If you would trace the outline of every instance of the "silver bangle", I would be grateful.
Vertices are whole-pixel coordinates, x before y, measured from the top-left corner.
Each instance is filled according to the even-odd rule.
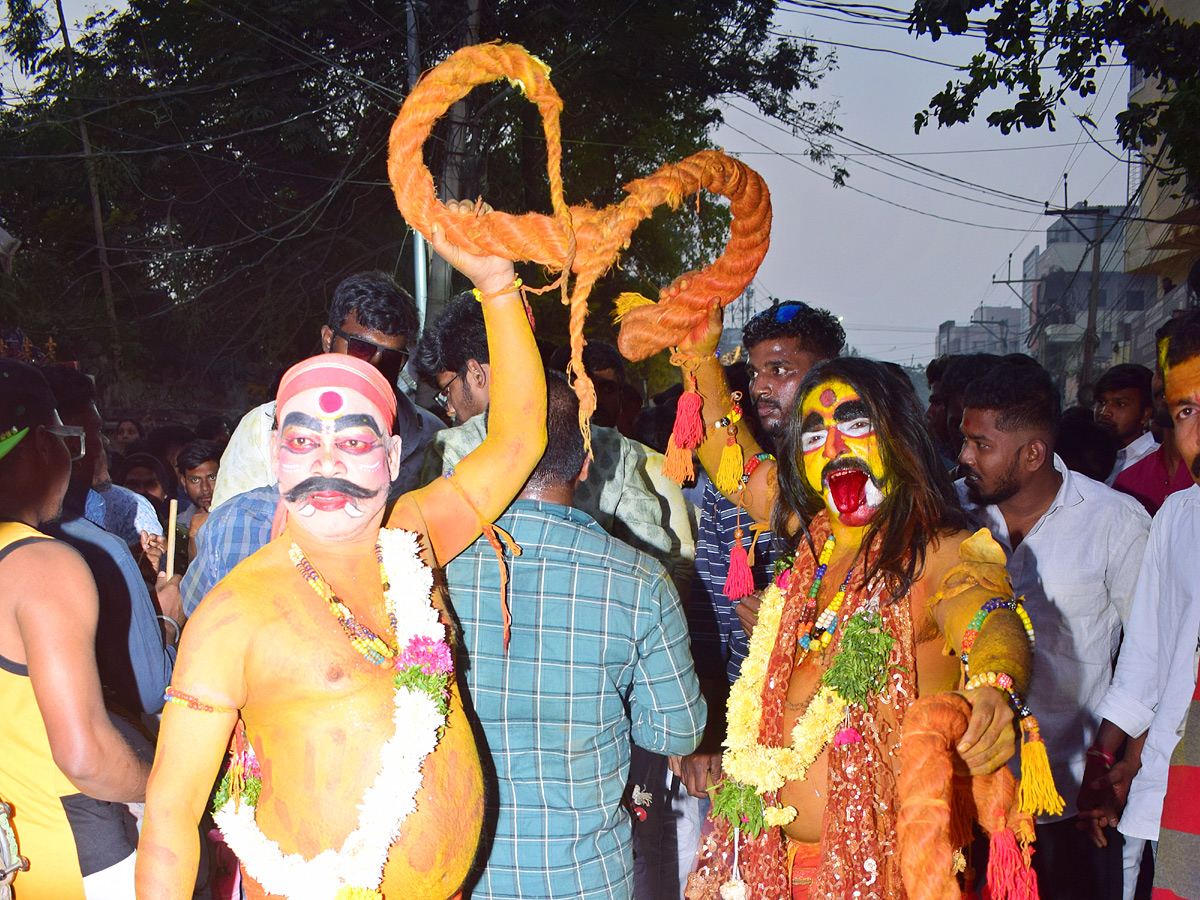
[[[160,614],[156,617],[162,621],[171,624],[175,630],[175,636],[173,644],[177,645],[181,637],[182,627],[180,623],[171,617]]]

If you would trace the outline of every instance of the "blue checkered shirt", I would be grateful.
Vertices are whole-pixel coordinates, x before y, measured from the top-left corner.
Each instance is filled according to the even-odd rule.
[[[446,567],[452,605],[462,630],[460,662],[498,782],[495,840],[473,898],[631,898],[633,868],[630,820],[620,801],[630,766],[630,740],[655,753],[681,755],[691,752],[700,741],[707,713],[691,663],[684,613],[669,577],[659,562],[611,537],[586,513],[556,504],[518,499],[496,523],[511,533],[524,552],[518,557],[507,554],[512,627],[509,651],[504,653],[498,564],[492,547],[482,537]]]
[[[190,617],[205,595],[239,563],[269,542],[271,529],[279,497],[278,486],[272,485],[253,489],[237,495],[214,508],[197,533],[197,556],[190,564],[181,584],[181,590],[185,615]]]

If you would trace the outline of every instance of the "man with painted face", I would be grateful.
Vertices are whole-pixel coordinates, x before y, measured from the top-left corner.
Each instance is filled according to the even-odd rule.
[[[279,426],[271,445],[281,498],[276,523],[281,535],[233,570],[200,604],[185,630],[151,779],[137,872],[140,898],[190,898],[197,869],[196,829],[232,733],[239,764],[216,816],[224,835],[244,867],[248,896],[311,896],[347,898],[449,898],[457,893],[473,858],[482,822],[483,794],[479,760],[455,682],[431,568],[449,562],[510,504],[545,447],[545,391],[542,367],[509,261],[463,253],[434,231],[433,247],[475,282],[498,361],[492,373],[497,388],[488,439],[457,466],[455,474],[398,498],[383,529],[388,487],[400,468],[401,444],[392,434],[396,398],[389,382],[372,365],[345,354],[328,354],[301,362],[284,375],[277,398]],[[457,214],[472,214],[475,204],[447,204]]]
[[[772,811],[760,836],[750,839],[716,814],[686,896],[714,899],[729,880],[733,844],[751,900],[789,896],[904,897],[896,843],[896,752],[906,712],[918,695],[952,690],[963,685],[959,660],[945,648],[962,648],[968,631],[972,676],[964,695],[973,707],[969,725],[956,747],[962,767],[973,774],[994,771],[1014,752],[1013,714],[1004,691],[988,685],[985,673],[996,672],[1018,695],[1028,687],[1029,649],[1003,568],[1003,554],[984,532],[971,537],[948,475],[941,466],[911,385],[880,363],[841,357],[810,368],[798,390],[798,406],[778,444],[779,461],[758,458],[746,471],[738,498],[757,520],[773,512],[773,529],[795,553],[764,597],[747,659],[730,694],[723,783],[713,804],[716,812],[726,790],[752,791]],[[714,351],[720,332],[720,309],[714,308],[705,333],[679,349],[693,358],[707,434],[698,454],[710,474],[718,470],[730,430],[710,423],[729,417],[732,407]],[[825,722],[826,701],[816,701],[821,679],[840,664],[880,679],[834,717]],[[762,452],[744,428],[732,431],[746,461]],[[754,761],[780,759],[777,777]],[[863,656],[866,645],[878,648],[875,658]]]

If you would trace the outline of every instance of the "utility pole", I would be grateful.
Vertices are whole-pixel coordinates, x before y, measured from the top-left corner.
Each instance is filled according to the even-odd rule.
[[[78,103],[80,132],[92,210],[92,215],[106,311],[112,329],[114,341],[113,347],[114,359],[119,371],[120,349],[116,342],[118,337],[118,324],[106,244],[98,182],[91,147],[90,140],[82,103]],[[62,0],[55,0],[69,73],[69,83],[73,90],[76,73],[73,50],[69,37]]]
[[[1082,406],[1091,406],[1091,390],[1095,351],[1099,343],[1096,331],[1097,312],[1101,271],[1100,256],[1104,236],[1103,223],[1106,212],[1104,207],[1090,208],[1085,206],[1079,209],[1046,210],[1045,215],[1061,215],[1072,228],[1086,240],[1092,252],[1092,269],[1088,300],[1088,317],[1081,348],[1081,364],[1077,394],[1077,402]],[[1091,238],[1067,217],[1071,215],[1089,215],[1094,217],[1094,229]]]
[[[446,159],[441,174],[440,185],[442,201],[452,199],[467,199],[460,196],[466,153],[467,121],[468,103],[465,98],[452,105],[447,115]],[[452,274],[450,266],[439,257],[435,256],[430,267],[429,286],[428,315],[436,317],[449,300]],[[466,32],[463,46],[470,46],[479,42],[480,14],[480,0],[467,0]]]
[[[423,333],[426,321],[427,299],[427,264],[426,243],[423,234],[412,228],[413,240],[414,291],[419,320],[419,329]],[[418,20],[415,0],[406,0],[407,30],[408,84],[410,92],[415,88],[421,72],[419,43]]]
[[[1094,225],[1094,235],[1092,241],[1092,270],[1089,291],[1087,324],[1083,340],[1081,373],[1079,387],[1079,395],[1080,405],[1088,405],[1084,402],[1091,391],[1094,354],[1099,342],[1096,332],[1096,325],[1100,276],[1100,257],[1103,234],[1102,229],[1104,210],[1100,209],[1096,213]]]

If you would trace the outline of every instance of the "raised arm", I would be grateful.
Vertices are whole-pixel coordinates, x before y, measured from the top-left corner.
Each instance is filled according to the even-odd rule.
[[[452,478],[437,478],[430,484],[399,499],[390,521],[402,525],[416,518],[431,543],[437,562],[445,564],[481,534],[481,519],[491,522],[507,508],[540,460],[546,445],[546,400],[544,370],[521,294],[516,290],[513,263],[498,257],[480,257],[450,244],[437,229],[430,238],[434,249],[472,280],[480,294],[488,337],[491,377],[488,433],[484,442],[457,465]],[[447,208],[464,215],[475,214],[473,203],[448,204]]]
[[[81,793],[98,800],[135,803],[144,800],[148,768],[115,728],[104,706],[94,650],[98,612],[98,596],[89,569],[76,552],[57,541],[45,541],[22,548],[13,554],[14,581],[5,586],[21,599],[16,607],[16,619],[24,646],[31,685],[43,719],[55,764]]]
[[[150,777],[143,830],[140,838],[136,874],[137,896],[143,900],[187,900],[193,893],[199,858],[199,821],[205,810],[241,706],[245,701],[245,621],[229,603],[229,595],[214,594],[189,622],[182,639],[172,687],[196,702],[191,706],[169,702],[164,710],[154,766]]]
[[[728,429],[715,427],[715,423],[731,413],[733,402],[723,370],[716,354],[722,331],[722,307],[715,303],[710,308],[706,329],[698,334],[694,333],[677,349],[684,360],[683,372],[685,380],[689,371],[695,376],[697,390],[703,401],[700,414],[704,425],[704,440],[697,451],[702,465],[720,489],[717,478],[722,454],[728,439]],[[767,459],[754,469],[743,491],[736,493],[722,492],[735,502],[739,501],[756,522],[769,522],[776,492],[776,463]],[[744,461],[763,452],[746,423],[736,426],[736,439],[741,448]],[[749,397],[738,401],[743,410],[749,409]]]

